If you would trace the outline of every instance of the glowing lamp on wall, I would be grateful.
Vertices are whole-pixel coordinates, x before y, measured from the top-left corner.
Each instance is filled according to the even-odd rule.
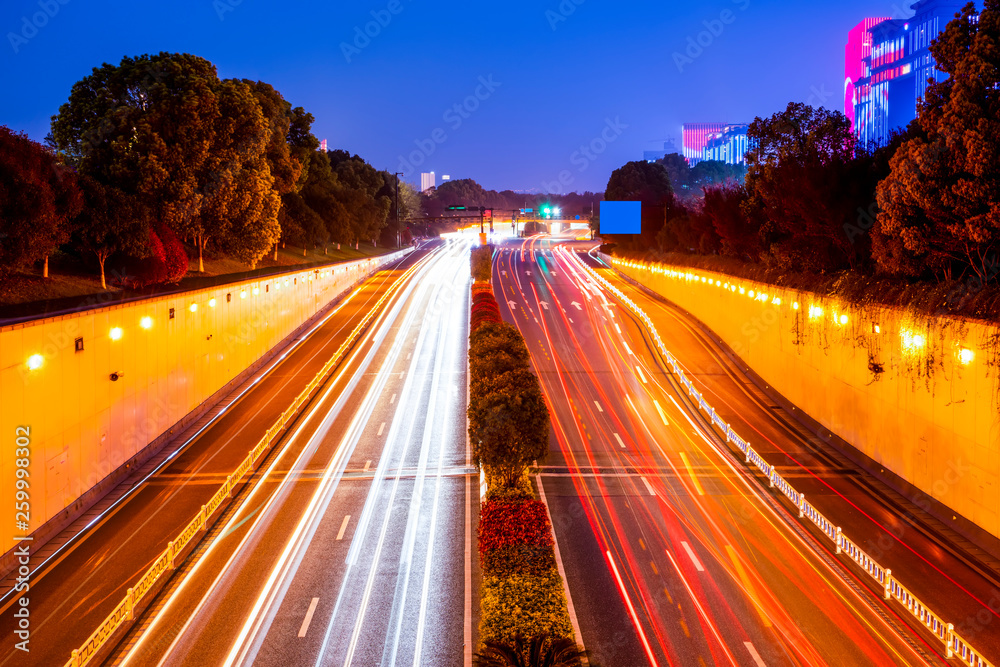
[[[845,325],[848,323],[849,319],[847,315],[846,314],[842,314],[839,318],[839,324],[841,325]]]
[[[967,348],[961,348],[958,355],[960,361],[963,365],[967,365],[971,364],[974,359],[974,352]]]
[[[216,306],[216,302],[217,303],[215,298],[213,298],[209,300],[208,305],[213,308]]]
[[[260,290],[259,289],[258,287],[254,287],[252,291],[253,295],[259,295]]]
[[[194,313],[197,312],[198,307],[197,303],[192,303],[189,308],[190,312]]]
[[[123,334],[121,327],[114,327],[110,330],[109,335],[112,340],[116,341],[121,339]]]
[[[29,357],[27,361],[27,365],[30,370],[35,370],[39,369],[43,365],[44,359],[41,354],[34,354]]]
[[[153,326],[153,319],[149,316],[145,316],[140,319],[140,327],[147,330]]]

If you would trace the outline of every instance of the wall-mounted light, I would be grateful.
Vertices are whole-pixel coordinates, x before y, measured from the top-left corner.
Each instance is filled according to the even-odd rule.
[[[842,314],[839,318],[839,322],[841,325],[845,325],[848,323],[849,319],[847,315],[846,314]]]
[[[196,303],[192,303],[189,308],[190,312],[194,313],[198,311],[198,306]]]
[[[112,327],[109,333],[109,337],[113,340],[116,341],[121,339],[123,335],[123,331],[122,331],[121,327]]]
[[[247,294],[246,290],[242,290],[240,296],[241,299],[245,299],[247,295]]]
[[[145,316],[140,319],[140,324],[141,328],[149,330],[153,325],[153,319],[149,316]]]
[[[215,298],[211,298],[208,303],[209,307],[215,308],[216,304],[217,303]]]
[[[971,363],[974,359],[974,352],[967,348],[961,348],[958,355],[960,361],[963,365],[967,365]]]
[[[258,296],[260,291],[258,287],[254,287],[252,290],[252,294],[256,296],[257,294]]]
[[[120,378],[124,377],[124,373],[118,372],[112,372],[109,377],[112,382],[117,382]]]
[[[41,354],[34,354],[29,357],[27,361],[27,365],[30,370],[35,370],[39,369],[43,365],[44,359]]]

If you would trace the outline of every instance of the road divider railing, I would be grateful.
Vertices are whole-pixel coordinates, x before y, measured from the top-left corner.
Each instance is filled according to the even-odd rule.
[[[636,303],[594,269],[581,262],[590,275],[629,308],[645,325],[657,348],[689,395],[726,438],[727,442],[735,444],[744,455],[746,464],[759,470],[769,482],[769,487],[778,489],[797,508],[799,519],[808,519],[834,543],[836,553],[850,559],[881,586],[884,600],[894,599],[944,644],[947,658],[957,658],[971,667],[998,667],[985,658],[956,632],[952,623],[947,623],[900,583],[890,570],[878,564],[853,541],[843,534],[842,529],[829,520],[786,480],[727,423],[723,420],[686,375],[674,355],[666,348],[651,319]]]
[[[280,436],[286,425],[296,418],[300,409],[326,380],[329,374],[346,358],[383,306],[405,279],[405,273],[373,306],[332,356],[256,444],[226,481],[179,534],[155,560],[134,585],[129,588],[126,595],[79,649],[74,649],[66,667],[82,667],[90,663],[108,644],[125,624],[134,619],[135,611],[161,578],[175,568],[175,559],[201,533],[207,530],[210,519],[232,494],[234,488],[244,482],[270,447]]]

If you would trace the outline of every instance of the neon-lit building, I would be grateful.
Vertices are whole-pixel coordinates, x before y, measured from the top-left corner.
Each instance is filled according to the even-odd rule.
[[[749,149],[748,124],[732,124],[724,127],[722,131],[709,136],[702,154],[702,160],[710,160],[719,161],[733,165],[745,163],[745,154]]]
[[[855,38],[852,30],[846,51],[845,74],[859,73],[863,69],[862,75],[853,80],[852,98],[854,102],[853,119],[855,133],[863,143],[885,144],[893,130],[905,128],[916,116],[917,105],[925,96],[928,78],[939,79],[946,75],[937,70],[928,46],[942,32],[964,3],[953,0],[919,0],[910,7],[915,12],[912,17],[887,19],[866,27],[867,19],[854,29],[866,30],[870,38],[870,44],[866,46],[864,37]],[[857,55],[861,56],[861,68],[852,62]],[[845,80],[845,103],[848,86]]]
[[[871,28],[880,23],[889,19],[889,17],[877,17],[875,18],[866,18],[850,31],[845,51],[844,113],[852,123],[852,129],[859,132],[855,117],[855,109],[862,99],[867,101],[870,89],[869,84],[860,82],[869,76],[867,59],[871,56],[872,42]]]
[[[704,148],[712,136],[722,133],[727,128],[727,123],[683,123],[683,155],[692,167],[703,159]]]

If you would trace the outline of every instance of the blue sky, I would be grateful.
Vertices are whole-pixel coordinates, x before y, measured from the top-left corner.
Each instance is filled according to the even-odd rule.
[[[205,0],[126,2],[75,0],[5,0],[0,7],[0,84],[0,123],[40,140],[73,84],[103,62],[117,63],[124,56],[163,51],[195,53],[215,63],[221,76],[264,80],[316,116],[314,133],[332,147],[356,152],[380,169],[400,170],[400,156],[415,159],[403,168],[474,178],[488,188],[538,190],[568,174],[568,190],[603,190],[611,170],[672,138],[680,145],[680,123],[687,121],[746,121],[778,111],[792,100],[843,109],[844,48],[848,30],[865,16],[906,16],[907,3],[891,0],[803,2],[776,0],[714,0],[707,2],[625,2],[620,0],[458,1],[386,0],[326,3]]]

